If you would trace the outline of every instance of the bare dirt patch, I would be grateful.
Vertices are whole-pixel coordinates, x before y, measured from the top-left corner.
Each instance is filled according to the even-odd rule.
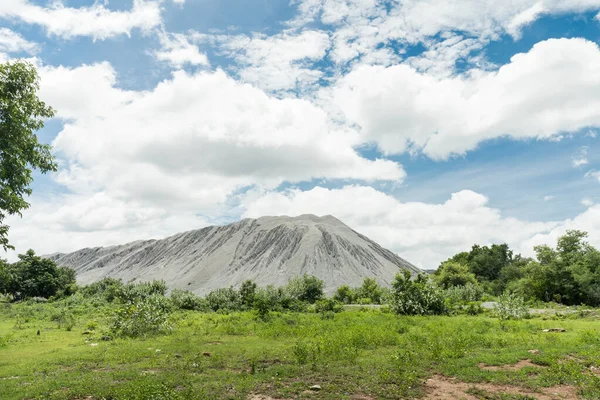
[[[456,400],[460,399],[471,400],[478,400],[482,398],[481,393],[485,393],[487,397],[493,398],[496,395],[500,395],[504,394],[525,396],[539,400],[555,400],[578,399],[576,387],[567,386],[558,386],[547,388],[542,388],[537,391],[516,386],[504,385],[498,385],[486,383],[476,383],[472,384],[459,381],[453,378],[449,378],[444,376],[436,375],[426,381],[424,390],[426,394],[424,399],[429,400]]]
[[[478,367],[483,370],[490,371],[517,371],[523,368],[527,367],[542,368],[542,366],[534,364],[530,359],[525,359],[513,364],[498,366],[490,366],[482,363],[478,364]]]
[[[257,394],[253,394],[248,397],[248,400],[284,400],[286,399],[280,399],[265,395]],[[286,400],[291,400],[292,399],[288,399]]]

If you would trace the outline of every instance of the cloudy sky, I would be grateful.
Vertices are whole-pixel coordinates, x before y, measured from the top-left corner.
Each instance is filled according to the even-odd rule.
[[[600,245],[600,0],[96,0],[0,0],[0,61],[25,58],[36,64],[42,80],[40,96],[58,112],[39,134],[41,141],[53,144],[60,166],[59,173],[36,177],[30,209],[20,218],[10,218],[10,238],[20,253],[32,248],[41,254],[164,236],[191,229],[265,215],[331,214],[422,268],[436,268],[440,261],[473,245],[505,242],[529,256],[533,244],[552,243],[568,228],[589,230],[591,243]]]

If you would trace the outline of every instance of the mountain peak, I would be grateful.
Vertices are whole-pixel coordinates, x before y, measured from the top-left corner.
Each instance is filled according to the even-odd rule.
[[[160,240],[138,241],[122,245],[104,248],[84,249],[68,254],[56,254],[50,257],[60,265],[75,268],[80,283],[88,284],[106,277],[120,278],[127,282],[131,280],[142,281],[163,278],[171,288],[189,289],[201,295],[218,288],[240,285],[244,280],[251,279],[260,285],[282,285],[295,276],[306,274],[314,275],[325,281],[326,291],[331,292],[343,284],[358,286],[366,276],[374,278],[384,285],[389,285],[396,274],[405,268],[414,273],[419,272],[418,268],[364,236],[357,233],[338,219],[330,215],[320,216],[303,214],[295,217],[283,216],[265,216],[254,219],[250,218],[224,226],[214,226],[182,233]]]

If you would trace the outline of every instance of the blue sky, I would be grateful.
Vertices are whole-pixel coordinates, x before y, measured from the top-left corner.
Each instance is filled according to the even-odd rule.
[[[41,77],[41,97],[58,111],[39,134],[40,140],[54,145],[61,167],[57,174],[36,177],[30,211],[11,221],[13,241],[21,252],[30,247],[44,253],[164,236],[184,230],[268,214],[332,214],[422,267],[435,268],[442,260],[477,243],[507,242],[528,255],[533,245],[552,242],[568,228],[589,230],[592,243],[600,243],[600,164],[597,133],[600,129],[600,19],[600,1],[519,0],[505,5],[491,1],[459,0],[450,5],[441,0],[219,0],[63,0],[6,0],[0,7],[0,60],[27,59],[36,65]]]

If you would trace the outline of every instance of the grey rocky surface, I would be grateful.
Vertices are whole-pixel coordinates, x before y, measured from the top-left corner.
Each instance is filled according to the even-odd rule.
[[[253,279],[259,286],[274,285],[284,285],[292,277],[307,274],[314,275],[324,280],[327,292],[331,293],[343,283],[358,287],[365,277],[374,277],[383,285],[389,286],[395,275],[405,268],[414,273],[421,272],[418,268],[364,236],[356,232],[332,216],[303,215],[298,217],[263,217],[256,219],[246,219],[224,226],[214,226],[182,233],[160,240],[135,241],[124,245],[83,249],[69,254],[55,254],[48,256],[60,265],[75,268],[79,284],[88,284],[106,277],[120,278],[125,282],[164,279],[170,288],[187,289],[201,295],[218,288],[240,285],[245,279]]]

